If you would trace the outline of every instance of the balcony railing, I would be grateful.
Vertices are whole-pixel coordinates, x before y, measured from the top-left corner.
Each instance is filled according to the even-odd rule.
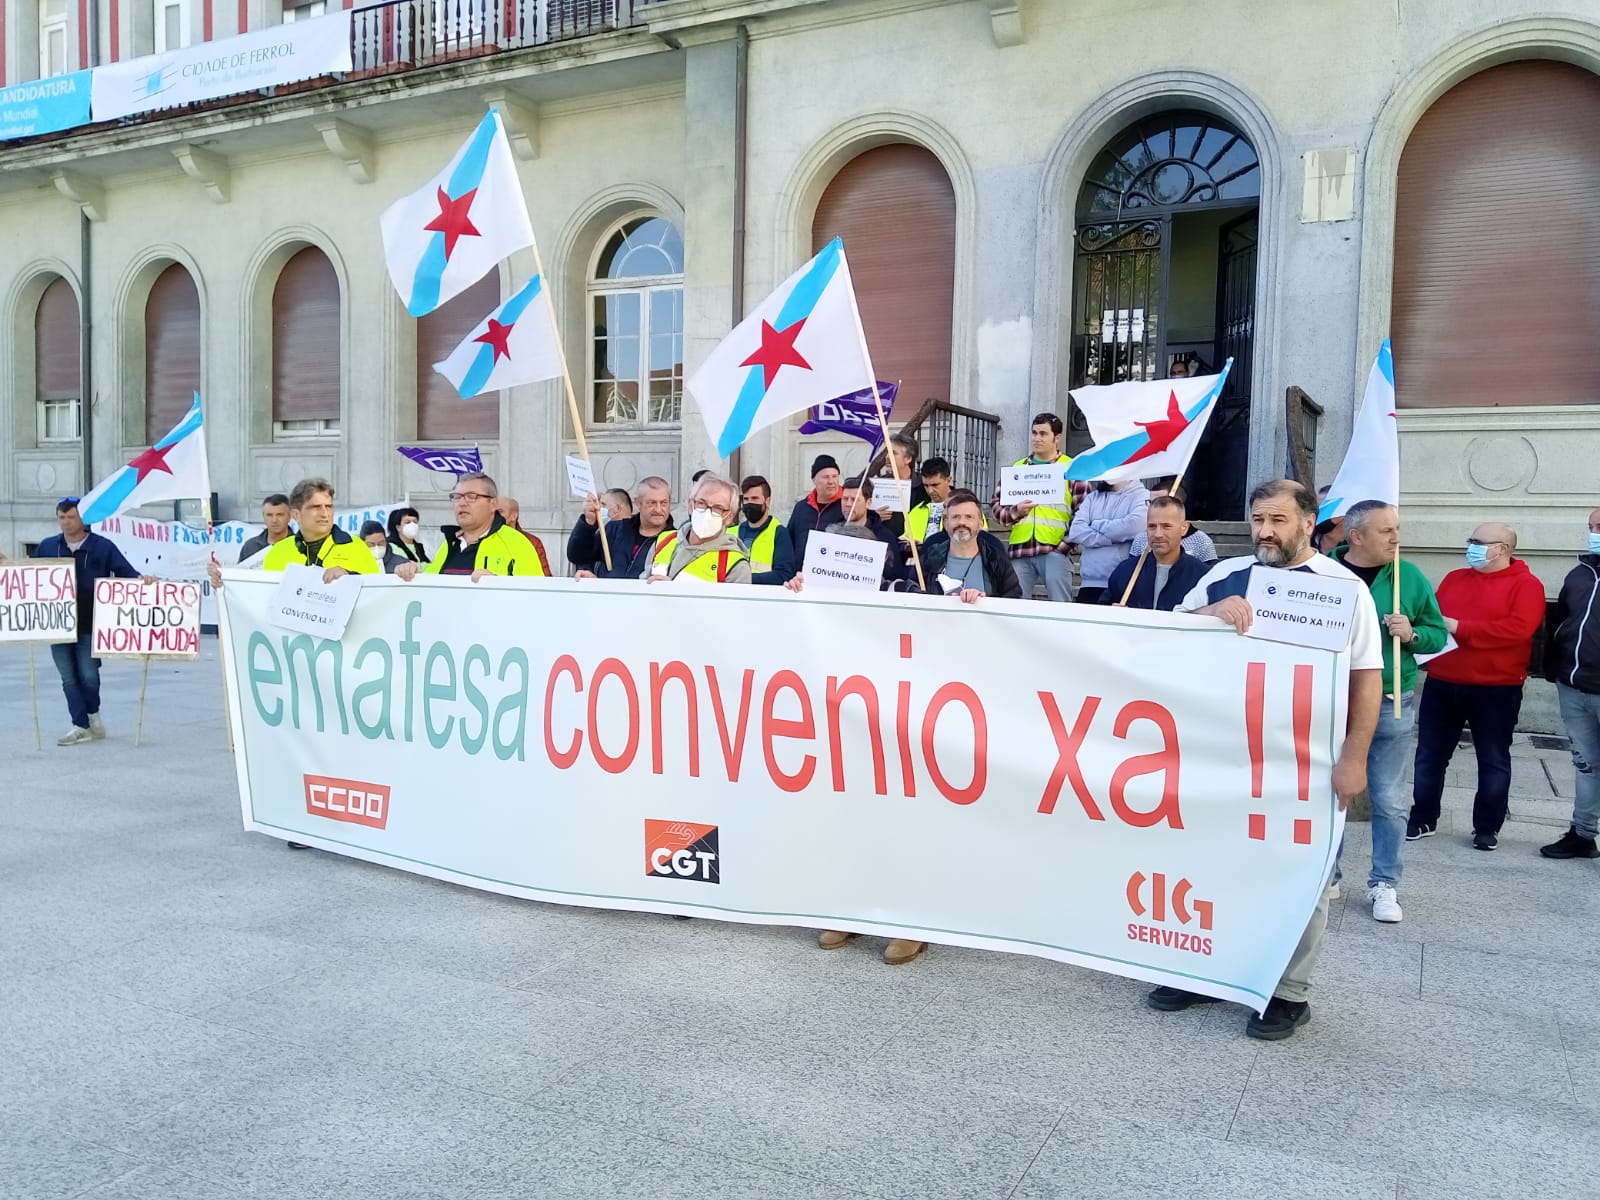
[[[402,70],[600,34],[633,26],[650,0],[389,0],[352,12],[352,63],[355,74]]]

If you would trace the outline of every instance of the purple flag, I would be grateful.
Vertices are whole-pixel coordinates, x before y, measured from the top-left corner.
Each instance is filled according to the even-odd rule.
[[[450,449],[408,446],[398,446],[397,451],[410,460],[430,471],[452,473],[458,476],[469,473],[481,472],[483,468],[480,452],[476,447],[469,449]]]
[[[868,441],[875,450],[882,443],[882,430],[879,424],[872,389],[866,388],[811,407],[809,419],[798,429],[801,434],[808,434],[836,431]],[[879,380],[877,386],[886,416],[891,411],[899,385]]]

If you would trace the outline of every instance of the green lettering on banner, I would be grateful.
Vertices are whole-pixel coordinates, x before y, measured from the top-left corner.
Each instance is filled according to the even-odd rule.
[[[296,729],[302,728],[300,700],[301,679],[295,669],[295,656],[298,651],[303,657],[311,692],[316,704],[316,732],[326,731],[323,694],[316,664],[326,654],[331,660],[334,702],[339,717],[341,733],[349,733],[349,718],[344,705],[343,677],[343,647],[340,641],[314,638],[305,633],[291,638],[283,638],[285,664],[289,677],[292,721]]]
[[[271,727],[278,727],[283,719],[284,707],[280,697],[270,711],[262,702],[261,689],[263,684],[281,686],[283,680],[281,667],[268,638],[260,632],[253,632],[248,640],[246,658],[252,696],[257,712],[265,724]],[[258,650],[265,651],[271,670],[258,669]]]
[[[442,749],[448,744],[455,721],[455,716],[448,716],[436,732],[432,717],[434,700],[453,702],[456,698],[456,672],[454,659],[445,643],[435,642],[429,649],[425,662],[423,676],[423,700],[424,726],[429,743],[434,749]],[[441,662],[447,667],[446,681],[440,685],[434,683],[434,665]]]
[[[516,665],[521,671],[521,681],[519,687],[502,698],[495,714],[493,725],[494,752],[502,761],[515,757],[519,762],[525,760],[524,746],[530,674],[529,663],[525,652],[518,648],[512,648],[502,659],[498,674],[500,681],[505,682],[509,667]],[[509,741],[502,741],[501,728],[504,718],[515,713],[516,727],[514,737]]]
[[[369,740],[393,739],[391,720],[391,697],[393,666],[393,654],[388,644],[381,639],[373,638],[363,643],[355,657],[352,668],[358,671],[369,656],[376,655],[382,658],[383,671],[380,677],[361,683],[352,694],[351,707],[355,725],[358,731]],[[374,696],[380,700],[380,710],[377,721],[368,724],[363,715],[363,703]]]
[[[472,668],[475,663],[480,664],[484,680],[490,678],[492,669],[489,654],[484,646],[474,643],[467,651],[464,657],[462,672],[462,686],[468,701],[479,716],[479,732],[474,736],[468,735],[466,719],[462,717],[460,733],[461,746],[466,753],[476,755],[482,750],[489,735],[490,713],[487,697],[474,685],[472,678]]]

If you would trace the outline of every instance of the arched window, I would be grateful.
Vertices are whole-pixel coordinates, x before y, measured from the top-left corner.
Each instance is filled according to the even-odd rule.
[[[81,436],[80,317],[77,298],[70,285],[64,278],[57,277],[45,290],[39,302],[35,322],[35,359],[37,422],[37,438],[40,443],[77,441]]]
[[[1204,204],[1246,205],[1259,198],[1260,176],[1258,158],[1251,144],[1228,123],[1208,114],[1181,110],[1162,112],[1128,126],[1100,152],[1089,169],[1078,198],[1079,219],[1118,218],[1127,213],[1144,209],[1165,209]]]
[[[153,444],[183,418],[192,404],[194,393],[201,389],[201,314],[197,287],[185,267],[174,263],[158,276],[149,293],[145,309],[145,444]]]
[[[417,351],[417,437],[427,440],[496,440],[500,434],[500,391],[493,391],[464,400],[448,379],[434,370],[434,364],[443,361],[480,322],[501,303],[499,270],[492,270],[470,287],[418,320],[416,333]]]
[[[956,212],[953,187],[940,161],[929,151],[913,144],[890,144],[868,150],[846,163],[828,184],[813,219],[813,253],[837,236],[843,238],[874,369],[880,379],[901,382],[894,414],[908,418],[929,398],[949,401],[951,394]]]
[[[331,262],[319,248],[305,247],[288,260],[280,273],[273,292],[272,379],[272,419],[275,439],[336,434],[339,428],[341,381],[341,323],[339,282]]]
[[[1406,142],[1397,175],[1391,327],[1398,404],[1407,407],[1593,404],[1600,400],[1600,158],[1600,77],[1570,64],[1539,59],[1499,65],[1472,76],[1443,95],[1418,122]]]
[[[625,221],[605,242],[588,286],[588,305],[593,321],[590,391],[590,420],[597,425],[668,425],[680,422],[683,386],[683,244],[680,232],[670,221],[658,216],[639,216]]]

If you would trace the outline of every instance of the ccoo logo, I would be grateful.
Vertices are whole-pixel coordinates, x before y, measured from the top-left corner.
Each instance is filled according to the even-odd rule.
[[[647,820],[645,826],[646,872],[648,876],[720,884],[719,830],[717,826],[680,821]]]

